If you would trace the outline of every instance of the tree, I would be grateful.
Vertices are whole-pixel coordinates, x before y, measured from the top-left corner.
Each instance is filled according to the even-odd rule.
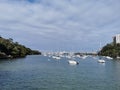
[[[105,45],[99,53],[99,55],[108,56],[112,56],[110,57],[117,58],[115,57],[120,56],[120,44],[108,44],[106,45]]]
[[[5,53],[6,56],[10,56],[9,55],[13,57],[13,58],[16,57],[14,58],[19,57],[23,57],[27,55],[38,54],[42,54],[40,52],[35,50],[31,50],[30,48],[25,47],[25,46],[20,44],[17,42],[13,42],[13,39],[9,38],[9,39],[0,38],[0,52]]]

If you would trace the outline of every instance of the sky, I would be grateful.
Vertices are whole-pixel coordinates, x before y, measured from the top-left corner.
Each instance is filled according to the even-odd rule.
[[[99,50],[100,46],[100,42],[102,46],[112,42],[112,37],[120,33],[120,0],[0,0],[0,35],[5,38],[13,38],[13,40],[19,42],[19,43],[31,48],[43,51],[73,51],[88,52],[95,51]]]

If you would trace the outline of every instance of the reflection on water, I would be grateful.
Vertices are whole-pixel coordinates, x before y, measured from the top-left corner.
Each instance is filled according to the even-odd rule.
[[[0,61],[0,90],[120,90],[120,61],[116,60],[106,60],[106,63],[102,64],[97,62],[98,58],[97,57],[95,58],[89,57],[85,59],[75,58],[79,63],[79,65],[76,65],[72,66],[68,64],[68,59],[64,58],[64,57],[59,60],[55,60],[50,57],[38,56],[27,56],[29,57],[19,59],[11,60],[3,61],[5,60]]]

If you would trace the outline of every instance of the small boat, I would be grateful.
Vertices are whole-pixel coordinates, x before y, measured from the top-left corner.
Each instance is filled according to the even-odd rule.
[[[52,58],[57,59],[57,60],[62,59],[58,56],[52,56]]]
[[[76,55],[77,58],[81,58],[81,56],[80,55]]]
[[[73,57],[71,56],[66,56],[66,58],[71,59]]]
[[[99,63],[105,63],[105,60],[99,59],[101,60],[98,60]]]
[[[75,65],[80,64],[76,61],[74,60],[70,60],[67,62],[71,65]]]
[[[81,59],[86,59],[88,57],[85,55],[81,57],[83,58]]]
[[[114,59],[112,57],[106,56],[107,59]]]
[[[120,59],[119,55],[118,57],[117,55],[117,59]]]

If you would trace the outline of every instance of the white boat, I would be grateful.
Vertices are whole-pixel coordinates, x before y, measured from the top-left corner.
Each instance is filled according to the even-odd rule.
[[[99,59],[101,60],[98,60],[99,63],[105,63],[105,60]]]
[[[86,59],[88,57],[85,55],[81,57],[83,58],[81,59]]]
[[[47,57],[46,56],[48,55],[44,53],[43,56]]]
[[[66,56],[66,58],[71,59],[73,57],[71,56]]]
[[[117,59],[120,59],[119,55],[118,57],[117,55]]]
[[[76,65],[79,64],[77,61],[73,60],[69,60],[68,63],[72,65]]]
[[[60,57],[56,56],[53,56],[51,57],[58,60],[61,59]]]
[[[112,57],[106,56],[107,59],[114,59]]]
[[[76,55],[77,58],[81,58],[81,56],[80,55]]]

